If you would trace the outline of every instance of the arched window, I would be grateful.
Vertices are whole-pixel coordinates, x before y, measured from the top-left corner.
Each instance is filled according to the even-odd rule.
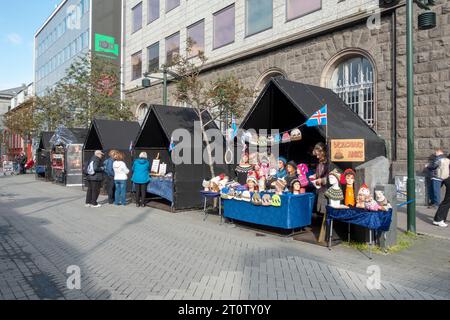
[[[256,101],[256,99],[264,88],[269,82],[272,78],[281,77],[285,79],[287,79],[287,75],[286,74],[282,69],[276,68],[272,68],[263,73],[257,82],[257,84],[255,88],[255,95],[256,93],[255,99]]]
[[[375,110],[374,67],[369,59],[362,55],[350,54],[336,60],[329,69],[327,73],[327,82],[326,86],[331,89],[356,113],[371,127],[375,126]]]
[[[138,121],[142,126],[142,124],[144,121],[146,116],[149,109],[148,105],[144,103],[140,105],[137,110],[136,116],[138,120]]]

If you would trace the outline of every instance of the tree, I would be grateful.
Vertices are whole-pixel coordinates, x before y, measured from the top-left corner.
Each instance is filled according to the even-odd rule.
[[[212,158],[212,151],[209,139],[206,132],[206,128],[213,122],[217,121],[225,114],[232,114],[240,118],[245,109],[246,102],[253,96],[253,91],[246,88],[232,75],[227,75],[216,79],[207,83],[200,78],[200,74],[207,61],[206,57],[202,51],[198,52],[198,56],[192,59],[192,51],[193,43],[189,40],[185,55],[177,55],[173,58],[170,67],[177,73],[179,77],[176,81],[176,88],[175,97],[177,101],[185,104],[194,109],[198,117],[202,131],[203,140],[206,146],[211,176],[215,176]],[[212,119],[205,122],[204,117],[208,111]]]
[[[58,86],[47,91],[46,95],[36,98],[36,106],[34,114],[35,123],[39,131],[55,131],[60,126],[71,127],[74,122],[73,115],[65,105],[65,101],[64,96],[60,87]]]

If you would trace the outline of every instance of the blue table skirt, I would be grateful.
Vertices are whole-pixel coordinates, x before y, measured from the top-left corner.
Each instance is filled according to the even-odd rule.
[[[367,211],[363,209],[335,209],[327,206],[327,218],[329,223],[331,219],[347,223],[358,225],[373,230],[378,231],[382,231],[386,232],[390,230],[392,219],[392,209],[386,212],[382,211],[376,212],[371,211]]]
[[[289,230],[305,227],[311,225],[312,219],[312,214],[315,198],[314,194],[309,193],[300,195],[285,194],[281,196],[282,202],[282,207],[273,207],[255,206],[249,202],[233,200],[224,200],[224,217],[235,220],[265,226]]]
[[[45,174],[46,172],[46,167],[44,166],[36,166],[35,172],[37,173],[35,174]]]
[[[174,202],[173,185],[173,181],[172,179],[162,178],[158,178],[152,177],[151,181],[148,185],[147,192],[161,197],[171,202],[172,203]]]

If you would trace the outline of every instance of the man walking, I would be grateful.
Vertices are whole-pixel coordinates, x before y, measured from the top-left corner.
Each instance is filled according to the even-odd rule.
[[[430,170],[431,176],[431,186],[429,194],[430,196],[430,204],[429,208],[436,208],[440,206],[441,200],[441,188],[443,183],[443,179],[439,175],[439,170],[441,163],[446,157],[444,154],[443,150],[439,148],[436,151],[430,162],[426,167]]]
[[[448,217],[448,213],[450,209],[450,155],[449,158],[446,158],[441,161],[441,165],[439,169],[439,176],[443,179],[443,183],[446,187],[446,191],[444,199],[440,205],[433,222],[433,224],[444,228],[448,227],[448,224],[445,223]]]
[[[105,170],[103,166],[101,166],[102,160],[104,153],[98,150],[87,164],[85,171],[87,176],[87,180],[88,188],[86,198],[86,207],[90,207],[97,208],[102,207],[97,201],[100,194],[100,191],[103,179],[103,173]]]

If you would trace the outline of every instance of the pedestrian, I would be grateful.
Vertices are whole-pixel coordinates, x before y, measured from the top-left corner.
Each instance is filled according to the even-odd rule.
[[[26,169],[25,167],[28,160],[27,161],[27,156],[23,153],[22,153],[19,159],[20,170],[20,174],[26,174]]]
[[[450,208],[450,154],[449,157],[442,159],[438,173],[439,177],[443,180],[443,184],[446,188],[446,192],[443,200],[438,209],[435,217],[433,223],[434,225],[445,228],[449,226],[446,222]]]
[[[86,165],[85,171],[88,188],[86,198],[86,207],[90,207],[97,208],[102,207],[97,201],[100,194],[100,191],[103,180],[104,167],[101,165],[104,154],[102,151],[98,150]]]
[[[443,183],[443,179],[439,175],[439,170],[441,163],[446,157],[442,149],[438,148],[435,152],[435,154],[431,157],[430,162],[425,166],[430,172],[431,184],[429,190],[430,203],[429,208],[435,208],[439,207],[441,200],[441,188]]]
[[[142,152],[139,156],[139,158],[134,161],[132,169],[133,173],[132,177],[132,181],[135,185],[136,197],[136,207],[145,207],[145,201],[147,193],[147,187],[150,180],[150,164],[148,160],[148,156],[146,152]]]
[[[126,199],[127,187],[128,175],[130,171],[127,167],[124,161],[125,157],[122,151],[115,154],[114,160],[113,167],[115,175],[114,174],[115,190],[115,205],[119,206],[121,205],[126,206]]]
[[[108,201],[109,205],[114,204],[115,196],[115,186],[114,177],[115,175],[113,167],[114,160],[115,154],[119,151],[115,150],[111,150],[108,154],[108,158],[106,159],[104,163],[106,188],[108,196]]]

